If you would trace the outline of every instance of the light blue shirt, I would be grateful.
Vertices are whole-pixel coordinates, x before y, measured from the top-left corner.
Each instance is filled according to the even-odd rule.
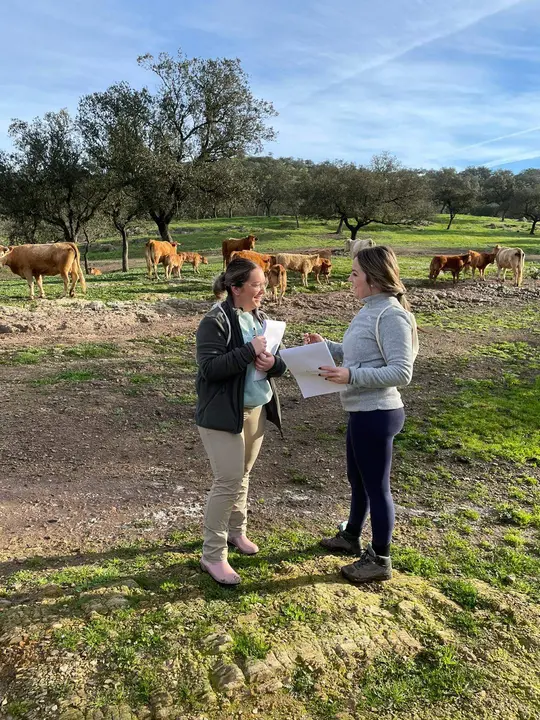
[[[255,380],[255,365],[253,361],[247,366],[246,373],[244,395],[244,407],[257,407],[265,404],[269,402],[272,396],[272,389],[268,380],[265,378],[261,380]],[[249,342],[258,335],[262,334],[262,327],[252,312],[238,311],[238,317],[244,341]]]

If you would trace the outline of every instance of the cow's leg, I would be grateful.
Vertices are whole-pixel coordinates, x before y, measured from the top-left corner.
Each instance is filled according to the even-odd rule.
[[[37,277],[36,275],[36,282],[38,286],[39,290],[39,298],[41,299],[45,299],[45,296],[43,286],[43,277],[42,275],[38,275]]]
[[[69,289],[69,296],[74,298],[75,294],[75,289],[77,282],[79,278],[78,272],[74,264],[70,273],[71,277],[71,285]],[[66,275],[65,288],[64,292],[66,293],[67,287],[67,277]]]
[[[506,272],[507,272],[507,268],[504,268],[502,274],[502,281],[505,282]]]

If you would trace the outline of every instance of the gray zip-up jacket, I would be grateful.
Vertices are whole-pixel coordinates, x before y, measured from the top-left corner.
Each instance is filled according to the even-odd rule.
[[[415,353],[413,347],[413,331],[416,331],[410,314],[403,308],[395,297],[384,293],[364,298],[364,305],[353,319],[344,335],[343,343],[326,341],[332,357],[350,370],[350,381],[340,393],[343,407],[348,412],[397,409],[404,406],[397,388],[408,385],[412,377]],[[376,338],[376,323],[380,315],[378,331],[382,353]]]

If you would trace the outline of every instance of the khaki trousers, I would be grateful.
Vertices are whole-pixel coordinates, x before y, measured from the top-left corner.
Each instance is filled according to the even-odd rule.
[[[198,427],[199,432],[214,475],[214,481],[207,501],[204,522],[203,558],[208,562],[218,562],[227,558],[227,538],[245,534],[247,522],[247,500],[250,472],[258,456],[263,441],[266,422],[266,412],[263,406],[244,410],[244,421],[242,433],[238,434]]]

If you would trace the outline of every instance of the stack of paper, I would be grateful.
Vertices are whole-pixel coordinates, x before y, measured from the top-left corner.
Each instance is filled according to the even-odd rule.
[[[337,392],[343,389],[342,385],[331,382],[319,376],[319,368],[323,366],[336,366],[325,342],[310,344],[281,350],[280,355],[295,378],[304,398]]]

